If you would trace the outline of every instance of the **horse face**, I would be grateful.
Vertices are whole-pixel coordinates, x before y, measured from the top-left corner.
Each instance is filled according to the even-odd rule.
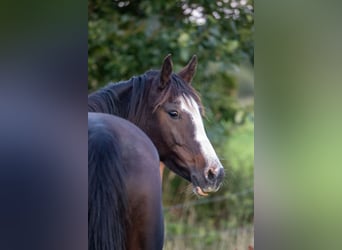
[[[189,181],[193,184],[195,193],[203,196],[210,192],[216,192],[221,185],[224,175],[224,170],[207,136],[205,131],[201,114],[200,106],[192,96],[183,93],[175,97],[169,99],[162,104],[154,113],[153,124],[149,126],[154,129],[150,132],[150,136],[158,149],[161,160],[173,171]],[[164,61],[161,73],[159,91],[164,91],[165,87],[163,84],[173,84],[171,75],[172,71],[172,66],[171,59],[167,57]],[[189,63],[176,77],[180,77],[185,84],[189,84],[194,74],[197,61],[195,56]]]

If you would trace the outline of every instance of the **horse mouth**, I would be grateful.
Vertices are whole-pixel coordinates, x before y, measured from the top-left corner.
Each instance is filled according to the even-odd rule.
[[[204,192],[201,187],[197,186],[194,186],[193,191],[196,195],[201,196],[208,196],[208,193]]]
[[[204,191],[202,187],[200,187],[198,180],[195,175],[192,174],[191,177],[191,181],[193,185],[193,192],[198,196],[208,196],[208,193]]]
[[[217,192],[220,188],[222,184],[221,182],[219,185],[217,185],[215,184],[214,186],[210,185],[201,185],[201,183],[200,183],[195,175],[191,175],[191,181],[193,185],[193,192],[198,196],[207,196],[211,193],[213,193]]]

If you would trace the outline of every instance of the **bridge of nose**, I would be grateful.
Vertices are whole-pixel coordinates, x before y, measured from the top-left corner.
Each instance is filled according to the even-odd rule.
[[[179,101],[182,111],[186,113],[190,118],[194,131],[193,133],[194,137],[193,139],[198,143],[199,147],[199,151],[205,161],[207,165],[215,164],[220,165],[219,160],[214,149],[207,136],[198,104],[196,102],[192,97],[182,97],[177,101]]]
[[[194,175],[196,180],[204,183],[203,185],[215,186],[220,185],[223,168],[221,162],[217,156],[215,151],[206,134],[201,114],[197,102],[191,97],[187,97],[183,96],[177,101],[179,101],[182,111],[186,113],[190,118],[192,125],[194,129],[194,140],[198,143],[199,147],[200,156],[195,159],[197,166],[205,166],[203,170],[198,169],[194,172],[198,173]]]

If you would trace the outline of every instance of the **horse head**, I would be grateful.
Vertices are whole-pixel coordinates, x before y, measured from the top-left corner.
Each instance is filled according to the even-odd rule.
[[[202,118],[203,112],[203,107],[198,94],[191,85],[192,80],[196,71],[197,61],[197,57],[194,55],[188,64],[178,73],[173,73],[173,66],[170,54],[164,60],[160,71],[153,75],[149,91],[148,106],[152,111],[146,118],[145,131],[154,143],[159,153],[161,161],[170,169],[193,184],[193,189],[196,194],[204,196],[211,192],[216,192],[221,186],[224,176],[224,169],[215,151],[206,134]]]

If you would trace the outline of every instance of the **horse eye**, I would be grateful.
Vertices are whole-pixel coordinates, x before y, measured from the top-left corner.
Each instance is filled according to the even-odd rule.
[[[169,117],[176,118],[177,118],[179,114],[178,113],[177,111],[170,111],[167,113],[171,116]]]

